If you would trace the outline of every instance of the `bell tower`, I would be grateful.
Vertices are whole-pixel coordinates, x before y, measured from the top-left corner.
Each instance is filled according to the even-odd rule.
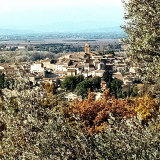
[[[90,46],[87,42],[85,45],[85,53],[90,54]]]

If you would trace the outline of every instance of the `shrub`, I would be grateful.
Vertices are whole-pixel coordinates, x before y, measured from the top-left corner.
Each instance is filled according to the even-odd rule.
[[[116,99],[111,95],[109,93],[109,89],[106,89],[103,93],[103,98],[98,100],[95,100],[95,93],[89,93],[88,98],[82,101],[76,100],[71,104],[71,108],[73,109],[73,113],[81,117],[80,118],[80,119],[85,122],[86,126],[87,127],[89,131],[97,132],[98,131],[97,127],[99,127],[100,130],[103,129],[99,126],[103,126],[104,127],[103,123],[109,123],[109,121],[108,121],[110,113],[115,117],[119,119],[120,120],[124,118],[124,117],[129,118],[135,115],[135,113],[132,106],[129,101],[121,99]]]
[[[146,121],[154,117],[155,117],[157,112],[156,112],[159,108],[159,107],[155,99],[154,99],[148,94],[147,94],[142,97],[140,97],[136,98],[134,105],[134,108],[136,109],[134,109],[137,113],[137,117],[141,120]]]

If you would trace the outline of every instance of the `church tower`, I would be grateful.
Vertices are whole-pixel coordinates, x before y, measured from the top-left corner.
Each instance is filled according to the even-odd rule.
[[[90,46],[87,42],[85,45],[85,53],[90,54]]]

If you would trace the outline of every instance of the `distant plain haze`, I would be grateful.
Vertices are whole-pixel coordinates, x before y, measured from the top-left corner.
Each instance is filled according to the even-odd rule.
[[[30,32],[75,32],[104,31],[108,29],[113,27],[118,29],[119,26],[123,24],[123,13],[124,15],[123,6],[121,0],[0,0],[0,30],[16,30]]]

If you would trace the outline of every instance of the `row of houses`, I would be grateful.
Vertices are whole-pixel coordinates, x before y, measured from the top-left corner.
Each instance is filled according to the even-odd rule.
[[[67,76],[83,75],[85,78],[89,77],[93,77],[97,76],[102,77],[105,71],[107,70],[112,73],[112,78],[115,78],[123,81],[123,86],[128,86],[132,85],[134,81],[137,81],[142,78],[137,74],[137,69],[136,67],[132,67],[128,68],[127,63],[130,61],[126,57],[121,55],[119,56],[118,54],[114,55],[110,54],[104,55],[99,55],[90,51],[90,47],[88,43],[85,46],[85,52],[75,52],[64,56],[59,58],[56,63],[52,60],[47,58],[35,62],[29,63],[28,62],[16,64],[0,64],[0,73],[4,73],[5,74],[5,78],[11,78],[9,77],[17,78],[21,78],[26,77],[34,84],[40,84],[45,82],[46,81],[52,81],[56,82],[58,80],[62,80]],[[104,81],[101,82],[102,89],[105,89],[106,85]]]
[[[89,77],[93,77],[97,76],[102,77],[105,71],[107,70],[113,74],[113,78],[115,78],[119,79],[123,81],[124,85],[131,85],[133,81],[140,79],[140,76],[137,75],[137,68],[133,67],[128,68],[127,63],[130,61],[124,56],[119,56],[117,55],[115,56],[111,54],[105,55],[99,55],[90,51],[90,47],[88,43],[85,46],[85,52],[75,52],[64,56],[59,58],[55,64],[51,59],[46,59],[34,62],[31,66],[30,71],[33,74],[37,73],[35,74],[43,75],[45,79],[46,78],[51,78],[55,79],[58,78],[63,80],[66,76],[69,76],[82,75],[86,78]]]

